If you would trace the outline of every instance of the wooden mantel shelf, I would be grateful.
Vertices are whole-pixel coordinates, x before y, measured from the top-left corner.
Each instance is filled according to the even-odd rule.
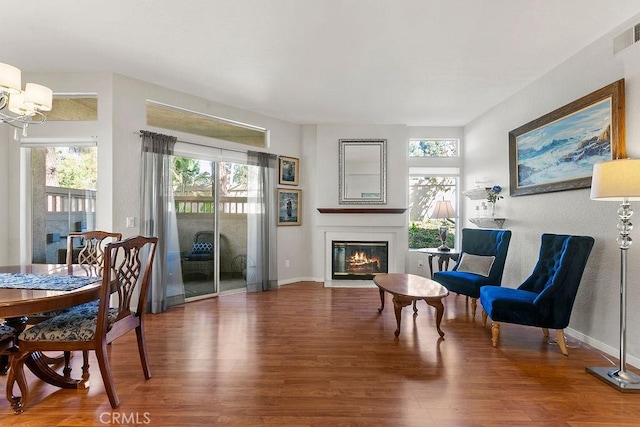
[[[320,213],[327,214],[401,214],[405,212],[407,208],[369,208],[362,207],[360,208],[316,208]]]

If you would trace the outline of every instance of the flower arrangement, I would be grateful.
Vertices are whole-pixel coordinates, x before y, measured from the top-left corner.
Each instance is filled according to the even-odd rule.
[[[500,194],[502,190],[502,187],[498,185],[493,185],[495,186],[486,189],[487,191],[487,201],[491,203],[495,204],[498,200],[504,198]]]

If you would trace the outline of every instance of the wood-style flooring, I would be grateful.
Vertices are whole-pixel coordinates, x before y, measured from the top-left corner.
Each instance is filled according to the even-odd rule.
[[[147,318],[147,340],[153,378],[145,382],[138,358],[134,333],[114,342],[110,350],[114,380],[122,404],[117,410],[111,410],[93,354],[89,390],[59,390],[29,376],[33,399],[25,413],[15,416],[5,399],[0,399],[0,426],[95,426],[108,425],[201,426],[220,424],[243,426],[574,426],[636,426],[640,421],[640,394],[622,394],[584,371],[587,366],[607,366],[610,362],[597,351],[569,338],[569,357],[563,356],[556,345],[545,342],[540,329],[504,324],[501,330],[501,343],[497,349],[491,346],[490,327],[483,328],[479,319],[472,321],[464,296],[451,295],[445,299],[444,339],[440,339],[434,326],[434,309],[419,301],[419,314],[414,318],[411,307],[404,308],[400,337],[394,338],[395,319],[389,295],[384,312],[378,314],[379,298],[377,289],[324,288],[320,283],[287,284],[278,290],[256,294],[235,294],[193,302]],[[74,374],[80,374],[81,357],[78,353],[73,359]]]

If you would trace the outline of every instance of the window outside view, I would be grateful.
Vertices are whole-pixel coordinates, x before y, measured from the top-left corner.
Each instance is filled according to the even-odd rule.
[[[459,141],[455,139],[411,139],[409,143],[409,157],[424,162],[424,167],[419,166],[410,168],[409,179],[409,249],[432,248],[440,246],[439,229],[443,224],[448,228],[447,246],[455,248],[456,224],[456,218],[431,218],[437,201],[443,200],[450,201],[453,208],[457,210],[458,176],[450,174],[450,169],[446,172],[440,160],[446,158],[459,158]],[[429,169],[428,173],[414,171]]]
[[[66,237],[70,231],[82,231],[95,229],[96,198],[98,177],[97,172],[97,147],[78,146],[31,148],[32,174],[32,225],[33,229],[32,246],[32,263],[64,263],[66,252]]]

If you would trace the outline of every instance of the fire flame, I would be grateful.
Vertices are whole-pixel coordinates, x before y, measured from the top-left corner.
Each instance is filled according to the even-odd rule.
[[[374,262],[378,262],[379,260],[375,258],[368,258],[366,254],[364,252],[360,251],[356,251],[349,261],[351,265],[365,265]]]

